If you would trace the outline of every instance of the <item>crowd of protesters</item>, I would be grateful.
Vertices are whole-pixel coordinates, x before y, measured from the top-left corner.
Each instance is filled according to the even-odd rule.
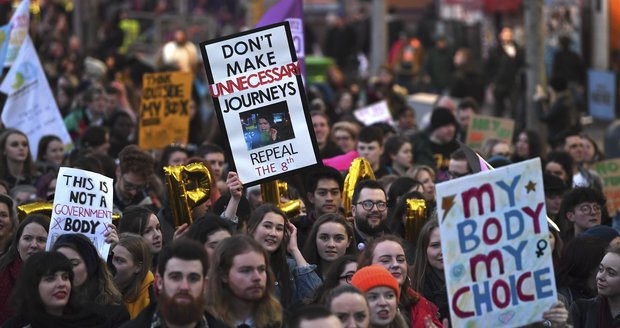
[[[523,64],[522,50],[514,41],[510,27],[500,30],[497,47],[491,51],[486,76],[465,48],[452,53],[444,37],[437,37],[433,45],[405,36],[394,39],[389,60],[377,75],[364,79],[353,51],[369,51],[363,34],[364,17],[349,23],[339,14],[330,28],[326,54],[333,56],[336,63],[326,72],[326,82],[307,85],[312,122],[323,165],[303,175],[287,176],[288,189],[281,199],[298,199],[304,204],[302,214],[290,218],[281,208],[262,199],[259,187],[244,189],[222,146],[226,141],[213,114],[207,121],[202,116],[211,103],[199,86],[203,73],[196,45],[188,41],[185,31],[179,29],[170,42],[162,46],[155,68],[123,51],[123,31],[118,20],[104,26],[99,33],[101,49],[85,50],[71,33],[69,14],[61,2],[44,3],[31,31],[63,118],[74,143],[69,153],[56,135],[48,135],[34,146],[20,130],[3,128],[0,134],[0,323],[4,327],[267,327],[448,327],[450,315],[436,209],[435,184],[475,173],[458,143],[464,140],[473,114],[481,113],[487,86],[491,90],[494,115],[519,115],[515,77]],[[559,299],[533,326],[617,327],[620,320],[620,233],[612,226],[614,214],[608,212],[601,181],[591,165],[605,158],[595,140],[580,130],[577,107],[567,87],[583,82],[581,72],[553,76],[551,93],[541,89],[536,96],[551,130],[548,140],[520,126],[512,144],[493,139],[486,140],[480,153],[494,168],[538,157],[543,163],[546,213],[560,229],[549,228]],[[72,167],[99,173],[113,179],[114,210],[122,217],[110,227],[105,240],[111,245],[108,259],[101,259],[90,240],[79,234],[63,235],[45,252],[51,218],[36,212],[18,220],[17,205],[53,201],[59,167]],[[192,71],[195,78],[188,142],[153,151],[136,146],[142,74],[162,70]],[[180,195],[167,195],[162,167],[202,162],[211,172],[213,189],[207,201],[191,210],[192,225],[175,226],[169,199]],[[343,182],[353,158],[365,157],[377,179],[357,182],[349,208],[343,208]],[[386,99],[395,122],[365,126],[354,117],[353,110]],[[418,118],[404,96],[418,89],[453,96],[440,99],[428,118]],[[427,222],[417,236],[407,236],[404,223],[408,198],[424,201]],[[170,1],[145,1],[163,12]],[[196,1],[196,9],[208,9],[210,1]],[[271,136],[278,134],[277,123],[268,128]]]

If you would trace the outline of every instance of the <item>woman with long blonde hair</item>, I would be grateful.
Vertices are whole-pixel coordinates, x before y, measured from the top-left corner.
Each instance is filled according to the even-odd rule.
[[[151,303],[155,301],[154,284],[154,276],[151,271],[152,255],[146,240],[142,236],[132,233],[120,233],[119,240],[112,250],[113,255],[112,262],[116,270],[114,280],[123,295],[123,301],[129,312],[132,320],[137,317],[139,313]]]

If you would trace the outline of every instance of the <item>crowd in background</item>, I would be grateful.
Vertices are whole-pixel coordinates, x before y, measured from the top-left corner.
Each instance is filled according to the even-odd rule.
[[[31,33],[74,147],[69,153],[58,136],[49,135],[33,146],[22,131],[3,128],[0,135],[0,324],[4,327],[167,327],[186,325],[200,327],[300,327],[315,319],[330,327],[439,327],[449,325],[449,310],[436,209],[435,184],[476,173],[458,142],[464,142],[472,116],[489,107],[495,116],[524,117],[521,74],[524,50],[513,40],[512,29],[503,28],[485,63],[471,56],[468,48],[452,50],[444,36],[398,35],[391,44],[388,60],[376,76],[366,76],[361,54],[369,52],[367,21],[357,16],[349,22],[342,14],[332,16],[322,52],[335,60],[326,72],[325,81],[306,85],[314,132],[324,167],[286,178],[289,188],[280,201],[298,199],[304,204],[302,213],[292,217],[261,197],[260,186],[244,189],[236,173],[230,169],[225,145],[204,80],[204,71],[197,46],[188,40],[187,31],[176,30],[171,40],[161,46],[154,66],[125,51],[127,31],[122,29],[122,9],[108,16],[98,32],[98,49],[84,49],[72,31],[70,13],[62,1],[41,3],[41,13],[32,22]],[[583,64],[565,41],[555,58],[550,90],[539,88],[536,97],[541,118],[550,128],[546,140],[517,120],[514,142],[486,139],[479,154],[495,168],[538,157],[543,163],[546,213],[560,229],[549,228],[559,301],[540,318],[540,326],[616,327],[620,310],[620,251],[616,246],[620,238],[602,191],[602,182],[591,166],[605,157],[594,139],[582,132],[579,122],[584,79]],[[49,252],[45,252],[51,218],[36,212],[18,220],[15,207],[26,203],[53,201],[58,170],[62,165],[100,173],[114,180],[114,210],[121,215],[105,238],[111,246],[108,259],[101,259],[89,239],[72,233],[58,238]],[[142,77],[147,72],[183,70],[194,74],[188,142],[146,151],[136,145]],[[208,200],[192,209],[192,224],[176,226],[166,189],[163,167],[201,162],[211,171],[213,189]],[[353,158],[365,157],[378,180],[357,183],[349,209],[342,206],[343,181]],[[354,110],[385,99],[395,122],[366,126],[355,118]],[[408,199],[421,199],[425,204],[427,222],[417,236],[407,236],[404,223]],[[441,95],[429,117],[419,118],[405,96],[420,90]],[[239,9],[226,6],[227,1],[195,1],[192,12],[219,11],[224,22],[236,22]],[[131,6],[162,13],[174,6],[174,1],[133,1]],[[268,140],[279,125],[269,122]]]

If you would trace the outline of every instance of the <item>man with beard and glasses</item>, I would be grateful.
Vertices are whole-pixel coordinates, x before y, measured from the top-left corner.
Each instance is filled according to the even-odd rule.
[[[358,243],[357,247],[360,251],[364,249],[368,240],[382,235],[388,231],[387,226],[387,201],[385,192],[381,185],[377,181],[371,180],[364,180],[357,183],[352,198],[352,213],[354,220],[354,230]]]
[[[206,276],[208,269],[208,263],[206,251],[202,245],[196,241],[184,239],[178,239],[161,251],[156,278],[157,287],[159,292],[158,302],[150,305],[146,308],[133,320],[123,325],[122,328],[142,327],[159,328],[168,327],[172,328],[176,327],[201,328],[228,327],[205,312],[205,293],[207,281]]]

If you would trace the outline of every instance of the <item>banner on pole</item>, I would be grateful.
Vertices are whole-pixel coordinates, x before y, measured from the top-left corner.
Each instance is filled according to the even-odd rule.
[[[8,72],[0,87],[0,91],[8,95],[7,99],[2,111],[1,118],[3,123],[6,127],[20,130],[28,136],[31,154],[35,158],[39,141],[44,135],[54,135],[59,137],[65,146],[71,144],[72,140],[67,130],[53,95],[33,44],[28,35],[23,43],[18,56]]]
[[[29,34],[30,23],[30,15],[29,10],[30,0],[23,0],[19,5],[10,20],[9,24],[11,24],[11,30],[9,38],[9,42],[6,55],[4,62],[4,67],[10,67],[16,59],[24,41]]]

